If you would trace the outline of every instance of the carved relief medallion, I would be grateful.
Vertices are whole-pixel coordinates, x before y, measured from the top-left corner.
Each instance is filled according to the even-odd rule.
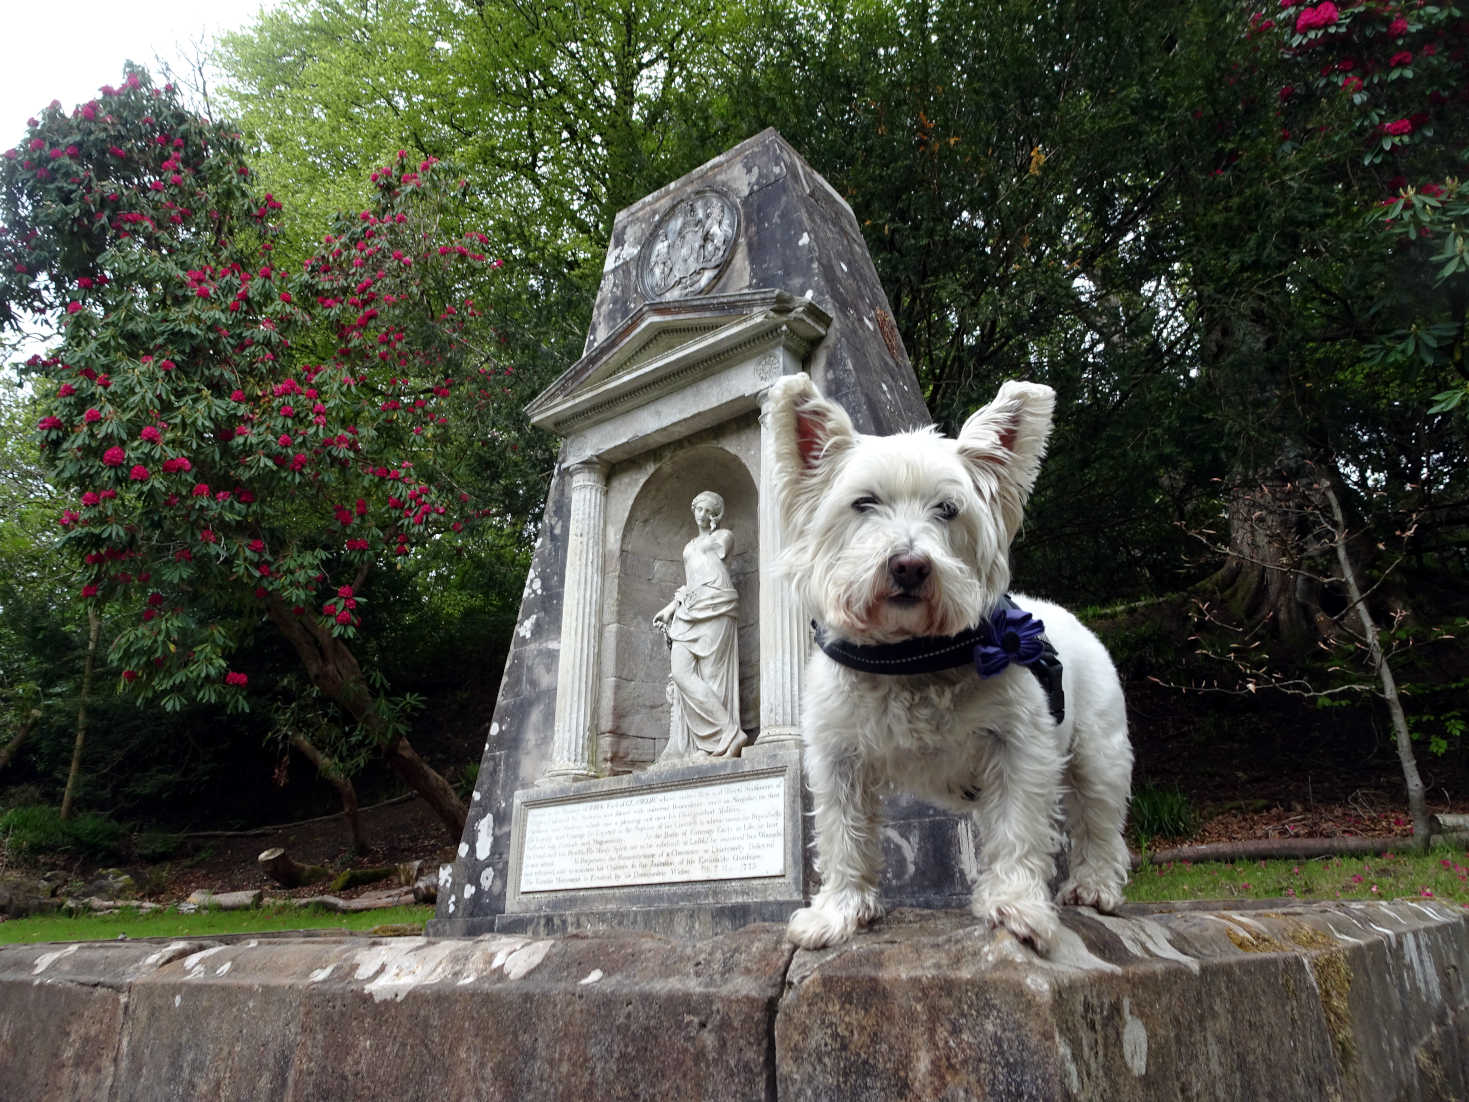
[[[648,300],[672,299],[696,295],[708,289],[717,280],[733,251],[739,228],[739,208],[733,199],[721,190],[710,188],[698,191],[677,202],[662,215],[641,248],[637,260],[637,273],[640,290]]]

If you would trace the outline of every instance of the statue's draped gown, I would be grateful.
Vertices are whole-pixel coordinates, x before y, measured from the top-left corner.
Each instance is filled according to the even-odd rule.
[[[738,597],[724,559],[733,540],[727,529],[699,535],[685,546],[683,554],[687,584],[678,591],[678,606],[667,626],[667,635],[672,649],[671,664],[680,721],[671,732],[668,752],[677,755],[701,750],[710,754],[725,754],[740,737],[738,657]]]

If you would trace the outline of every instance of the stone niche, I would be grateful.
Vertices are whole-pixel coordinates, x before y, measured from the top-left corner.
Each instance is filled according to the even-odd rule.
[[[752,739],[758,734],[760,711],[759,640],[759,562],[757,496],[759,426],[753,413],[615,468],[608,476],[607,535],[604,562],[602,677],[598,711],[596,758],[601,775],[620,775],[648,767],[658,759],[669,739],[668,648],[651,619],[684,581],[682,548],[693,532],[690,504],[696,494],[710,489],[724,497],[726,510],[722,525],[735,536],[729,568],[739,596],[739,669],[741,726]]]

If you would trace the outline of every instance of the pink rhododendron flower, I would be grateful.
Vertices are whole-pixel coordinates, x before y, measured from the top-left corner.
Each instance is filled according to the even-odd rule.
[[[90,408],[85,411],[83,418],[84,422],[89,423],[94,423],[98,421],[103,417],[100,411],[95,408]]]
[[[104,452],[102,462],[106,465],[112,467],[120,466],[125,460],[126,454],[123,448],[119,446],[113,446]]]
[[[145,441],[152,443],[160,442],[161,434],[157,426],[149,425],[143,428],[140,433],[140,438]]]
[[[140,464],[132,467],[129,473],[130,479],[134,481],[145,481],[149,479],[150,473],[146,467]]]

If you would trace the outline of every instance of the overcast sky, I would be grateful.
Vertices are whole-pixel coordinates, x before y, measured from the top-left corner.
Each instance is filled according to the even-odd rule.
[[[195,41],[251,23],[262,5],[260,0],[70,0],[58,5],[33,0],[8,4],[4,22],[10,48],[0,72],[0,149],[8,148],[22,137],[27,119],[56,98],[68,109],[95,96],[101,85],[120,83],[124,61],[131,59],[155,71],[154,57],[163,56],[182,69]]]

